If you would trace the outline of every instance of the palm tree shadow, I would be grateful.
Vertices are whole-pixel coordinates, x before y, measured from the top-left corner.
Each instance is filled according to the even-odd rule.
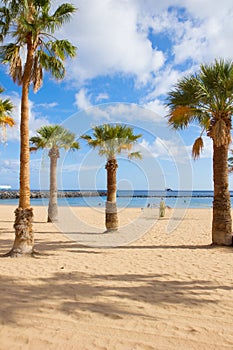
[[[75,241],[67,240],[69,241],[56,241],[44,242],[44,240],[37,240],[37,242],[35,245],[35,250],[37,251],[38,255],[43,255],[45,252],[50,251],[54,253],[55,252],[61,250],[71,251],[70,249],[77,253],[80,252],[84,252],[83,249],[87,247],[86,246],[82,244],[80,244]],[[93,253],[97,254],[96,250],[88,247],[89,249],[87,252],[91,254]]]
[[[6,255],[10,250],[12,247],[12,240],[8,239],[1,239],[1,249],[0,258],[2,258],[6,257]],[[4,253],[5,252],[7,253]]]
[[[72,235],[70,236],[74,235],[78,237],[78,235],[97,235],[97,236],[101,235],[105,233],[104,231],[102,232],[91,232],[85,231],[87,232],[83,231],[82,232],[80,231],[78,232],[64,232],[63,234],[68,236]]]
[[[45,224],[49,223],[45,220],[46,221],[33,221],[33,223],[38,224]]]
[[[14,221],[12,220],[1,220],[2,223],[7,223],[11,222],[13,225]]]
[[[1,302],[0,319],[6,323],[12,323],[17,322],[17,313],[29,315],[39,308],[44,310],[43,314],[46,312],[48,305],[52,304],[59,311],[74,318],[81,318],[84,312],[96,313],[103,317],[113,318],[111,319],[123,318],[127,315],[131,315],[147,317],[155,320],[156,318],[152,313],[146,312],[141,308],[137,307],[138,303],[144,303],[151,306],[158,305],[182,305],[194,308],[218,302],[214,296],[214,291],[218,289],[226,291],[231,291],[231,287],[227,285],[220,285],[212,281],[194,279],[190,279],[186,281],[176,280],[173,276],[166,274],[92,274],[73,272],[66,272],[63,265],[59,271],[54,273],[49,277],[44,277],[38,276],[36,284],[28,284],[26,280],[23,284],[22,279],[5,276],[0,276],[0,294]]]
[[[119,248],[123,249],[161,249],[182,249],[199,250],[212,249],[216,246],[211,245],[157,245],[139,246],[132,245],[128,246],[123,246]]]

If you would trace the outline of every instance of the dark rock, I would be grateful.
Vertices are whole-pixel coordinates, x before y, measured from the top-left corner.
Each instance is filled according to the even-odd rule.
[[[106,192],[102,191],[101,192],[95,191],[83,191],[85,192],[79,191],[58,191],[58,198],[64,198],[83,197],[87,197],[102,196],[106,196]],[[19,198],[19,191],[14,190],[4,191],[6,190],[2,191],[0,189],[0,199],[15,199]],[[33,199],[42,198],[49,198],[49,191],[31,191],[31,195],[29,196]]]

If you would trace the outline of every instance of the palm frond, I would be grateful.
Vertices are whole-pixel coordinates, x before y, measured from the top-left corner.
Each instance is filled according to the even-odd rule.
[[[6,133],[6,128],[7,126],[12,127],[15,125],[15,120],[9,115],[12,111],[14,107],[11,101],[8,99],[2,100],[0,97],[0,127],[2,128],[3,134],[3,140],[5,143],[7,138]],[[1,86],[0,88],[0,92],[1,94],[4,90]]]
[[[81,138],[87,141],[87,142],[92,140],[92,137],[89,135],[82,135]]]
[[[3,126],[8,126],[13,127],[15,124],[15,122],[13,118],[6,116],[0,116],[0,125]]]
[[[6,99],[4,100],[0,99],[0,116],[4,116],[9,114],[10,113],[11,113],[14,107],[14,106],[10,100],[11,99]]]
[[[78,150],[80,147],[79,143],[74,139],[76,138],[75,134],[66,129],[60,125],[46,125],[37,130],[37,135],[30,138],[30,143],[38,149],[42,149],[47,148],[47,149],[56,148],[62,148],[66,150]]]
[[[129,153],[128,158],[131,159],[133,158],[138,159],[142,159],[142,155],[141,152],[137,151],[139,152],[135,152]]]
[[[77,142],[73,142],[70,146],[70,150],[75,151],[75,150],[79,150],[80,149],[80,145],[79,142],[75,141]]]
[[[11,17],[9,9],[5,6],[4,6],[0,8],[0,42],[3,42],[9,30],[11,21]]]
[[[233,61],[226,61],[221,59],[209,64],[200,65],[200,70],[197,74],[185,77],[178,82],[175,87],[169,92],[166,105],[169,106],[168,123],[176,129],[180,129],[188,127],[192,122],[196,122],[206,131],[208,136],[212,139],[217,147],[224,145],[228,146],[231,141],[231,118],[233,114]],[[195,142],[193,148],[193,155],[194,159],[198,158],[203,145],[202,141],[199,137]]]
[[[38,149],[38,147],[32,147],[34,146],[30,147],[29,146],[29,151],[32,152],[36,152]]]
[[[15,124],[15,120],[9,115],[12,111],[14,107],[11,101],[8,99],[2,100],[0,97],[0,125],[3,129],[4,136],[4,140],[6,140],[6,126],[13,127]],[[0,92],[1,94],[4,90],[1,86],[0,88]]]
[[[59,57],[63,62],[67,57],[71,57],[71,58],[76,56],[76,47],[73,45],[67,40],[54,40],[56,41],[46,43],[48,48],[49,46],[49,50],[53,55]]]
[[[3,40],[7,34],[14,42],[0,47],[0,59],[2,63],[9,63],[10,67],[10,74],[15,82],[21,85],[24,72],[24,68],[22,65],[22,57],[23,49],[28,49],[29,37],[33,45],[33,63],[30,76],[35,93],[41,87],[43,79],[43,69],[51,73],[55,79],[63,79],[65,74],[64,59],[76,56],[76,47],[71,44],[68,40],[58,40],[52,35],[56,28],[60,28],[64,23],[68,21],[76,10],[74,6],[70,4],[61,4],[53,14],[50,13],[51,4],[51,0],[35,0],[25,1],[17,0],[3,1],[4,6],[0,7],[0,40]]]
[[[6,132],[6,128],[7,126],[12,127],[16,124],[15,123],[14,119],[8,116],[7,113],[11,111],[13,107],[13,105],[7,100],[4,101],[0,100],[0,126],[2,129],[3,141],[6,145],[7,136]]]
[[[63,79],[65,75],[65,68],[61,60],[53,56],[48,55],[47,53],[41,50],[40,50],[37,52],[39,64],[47,71],[51,73],[53,77],[54,77],[58,80]]]
[[[11,43],[7,45],[2,45],[0,48],[0,61],[5,64],[10,62],[10,74],[14,82],[18,83],[20,85],[22,81],[22,64],[20,54],[20,46],[13,43]]]
[[[30,142],[33,146],[29,147],[34,149],[32,150],[35,151],[39,149],[43,149],[46,148],[47,143],[46,142],[44,139],[38,136],[35,136],[31,137],[29,141],[30,141]]]
[[[55,19],[54,22],[55,27],[60,27],[65,23],[71,20],[71,15],[75,13],[78,10],[73,5],[68,3],[64,3],[57,8],[52,17]]]
[[[185,106],[179,105],[177,106],[171,110],[169,116],[168,114],[169,119],[168,120],[168,124],[172,126],[173,128],[178,129],[178,128],[182,129],[187,127],[193,118],[194,117],[194,113],[193,109],[189,106]]]
[[[82,138],[86,140],[89,146],[93,148],[99,148],[99,155],[103,156],[103,155],[110,159],[114,158],[116,154],[120,154],[123,151],[129,153],[132,148],[133,144],[137,142],[138,138],[142,136],[141,134],[135,135],[132,128],[128,126],[119,124],[104,124],[99,126],[93,127],[93,136],[87,135],[83,135]]]
[[[195,141],[192,148],[192,156],[194,159],[195,160],[199,158],[201,153],[204,146],[203,140],[202,137],[198,137]]]

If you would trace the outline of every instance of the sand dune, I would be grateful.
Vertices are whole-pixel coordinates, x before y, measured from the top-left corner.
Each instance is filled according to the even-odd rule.
[[[34,258],[1,258],[0,263],[1,278],[0,285],[0,340],[0,349],[33,349],[126,350],[215,349],[233,349],[233,277],[232,270],[233,248],[214,248],[209,245],[211,240],[211,209],[190,209],[181,215],[171,210],[166,210],[166,217],[158,220],[158,213],[152,209],[143,212],[139,209],[127,209],[120,212],[121,229],[118,236],[127,235],[128,242],[120,241],[121,247],[117,246],[117,240],[104,234],[104,216],[101,210],[85,208],[72,208],[75,219],[67,223],[67,216],[64,209],[60,208],[61,224],[55,225],[46,223],[46,209],[42,207],[34,207],[35,248],[40,253]],[[14,218],[14,208],[9,206],[0,206],[0,254],[5,253],[11,248],[14,236],[13,224]],[[134,231],[138,236],[135,241],[132,235]]]

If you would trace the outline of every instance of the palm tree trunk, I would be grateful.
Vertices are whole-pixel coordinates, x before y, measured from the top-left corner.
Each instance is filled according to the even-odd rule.
[[[228,187],[228,146],[224,145],[217,147],[214,143],[213,150],[214,148],[213,161],[213,168],[214,190],[213,212],[212,231],[212,238],[213,244],[220,245],[232,245],[232,229],[231,212],[231,208],[230,195]]]
[[[57,195],[57,160],[59,157],[59,150],[55,148],[53,148],[49,151],[50,163],[50,194],[48,210],[48,222],[54,222],[58,221],[58,216]]]
[[[22,86],[21,109],[20,136],[20,188],[19,205],[15,212],[15,221],[14,225],[15,233],[15,239],[12,250],[6,255],[15,256],[19,256],[33,253],[34,238],[32,226],[33,216],[33,210],[30,206],[30,162],[29,139],[29,98],[28,98],[33,57],[34,50],[31,42],[31,38],[28,38],[27,56],[24,70]]]
[[[116,193],[117,189],[116,182],[116,174],[118,166],[117,161],[116,159],[109,159],[105,167],[107,171],[107,195],[105,223],[107,231],[113,231],[118,229],[118,218],[116,200]]]

